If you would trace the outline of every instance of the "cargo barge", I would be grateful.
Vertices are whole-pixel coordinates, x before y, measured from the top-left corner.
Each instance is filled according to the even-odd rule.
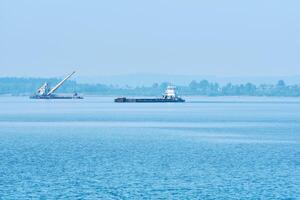
[[[120,97],[115,99],[114,101],[117,103],[181,103],[185,102],[185,100],[178,96],[177,97],[176,88],[172,86],[168,86],[166,90],[164,95],[160,98],[132,98]]]

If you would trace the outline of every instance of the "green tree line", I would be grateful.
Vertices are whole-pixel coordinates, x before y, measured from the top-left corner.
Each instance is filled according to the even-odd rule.
[[[300,96],[300,85],[287,85],[283,80],[279,80],[276,84],[262,84],[256,85],[252,83],[238,84],[228,83],[223,85],[205,80],[199,80],[201,81],[192,80],[189,85],[182,86],[182,85],[177,86],[179,94],[183,96],[188,95],[222,96]],[[154,96],[158,96],[163,93],[165,89],[170,83],[166,82],[160,83],[155,83],[151,86],[146,86],[128,87],[130,86],[120,87],[116,85],[94,84],[86,84],[78,83],[75,81],[69,80],[56,92],[69,93],[75,92],[94,95],[133,95]],[[28,95],[34,93],[44,82],[48,82],[53,87],[61,80],[54,78],[47,79],[37,78],[0,78],[0,95]]]

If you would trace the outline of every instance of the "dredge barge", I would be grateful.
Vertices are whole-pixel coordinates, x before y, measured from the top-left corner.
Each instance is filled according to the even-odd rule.
[[[51,89],[48,83],[44,83],[44,85],[40,87],[34,95],[30,96],[30,99],[83,99],[83,97],[78,95],[76,92],[71,95],[65,96],[55,94],[54,92],[60,88],[63,84],[66,81],[76,72],[74,71],[60,82],[54,87]]]

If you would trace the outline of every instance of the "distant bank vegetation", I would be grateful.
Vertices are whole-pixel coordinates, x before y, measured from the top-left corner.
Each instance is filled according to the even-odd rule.
[[[286,96],[293,97],[300,96],[300,85],[287,85],[283,80],[279,80],[276,84],[264,84],[256,85],[251,83],[239,84],[234,84],[230,83],[223,85],[205,80],[199,81],[191,81],[190,85],[182,86],[177,86],[180,95],[195,95],[218,96]],[[78,83],[75,81],[69,80],[57,91],[61,93],[70,93],[75,92],[94,95],[130,95],[153,96],[158,96],[163,93],[169,83],[165,82],[159,84],[155,82],[152,86],[148,86],[128,87],[130,86],[121,87],[117,85],[91,84],[86,84]],[[48,82],[52,87],[60,81],[60,79],[50,78],[52,79],[32,78],[0,78],[0,95],[26,95],[34,93],[44,82]]]

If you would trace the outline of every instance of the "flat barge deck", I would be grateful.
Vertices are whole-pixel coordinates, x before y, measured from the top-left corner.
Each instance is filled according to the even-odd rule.
[[[163,98],[133,98],[119,97],[121,98],[116,98],[114,101],[118,103],[180,103],[185,102],[185,100],[180,98],[169,99]]]

